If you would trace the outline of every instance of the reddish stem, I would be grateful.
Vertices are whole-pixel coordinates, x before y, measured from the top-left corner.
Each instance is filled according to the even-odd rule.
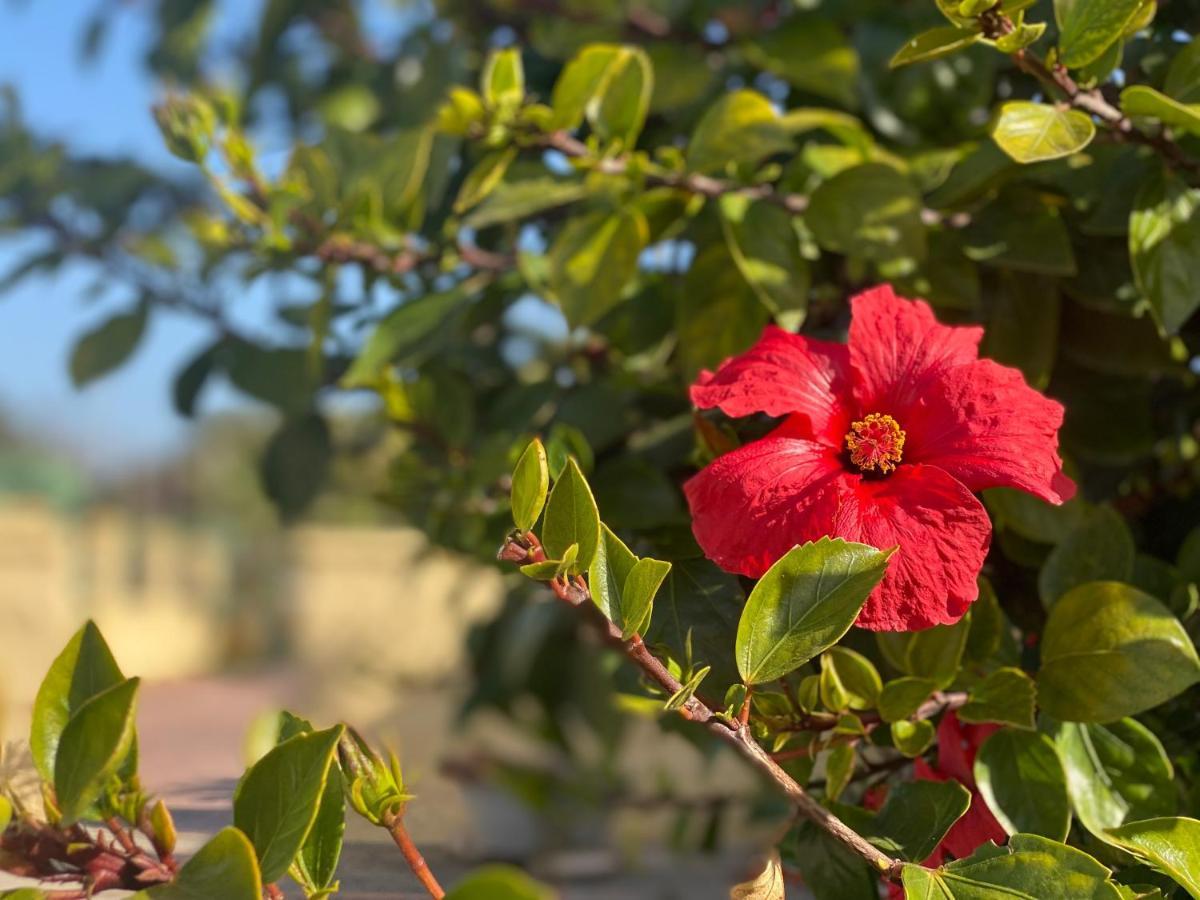
[[[433,900],[440,900],[445,897],[445,893],[420,852],[409,835],[400,815],[394,815],[385,823],[389,832],[413,873],[423,886]]]

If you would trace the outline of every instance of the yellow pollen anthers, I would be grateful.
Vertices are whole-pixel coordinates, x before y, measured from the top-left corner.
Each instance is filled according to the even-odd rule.
[[[893,417],[885,414],[873,413],[860,420],[854,422],[845,437],[846,446],[850,453],[850,461],[864,472],[878,471],[882,474],[887,474],[894,470],[902,458],[905,439],[905,433]]]

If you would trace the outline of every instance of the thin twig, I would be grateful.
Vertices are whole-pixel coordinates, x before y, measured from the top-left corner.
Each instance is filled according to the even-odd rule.
[[[445,892],[430,869],[424,858],[412,840],[403,823],[402,815],[392,813],[384,823],[411,870],[433,900],[440,900],[445,897]]]

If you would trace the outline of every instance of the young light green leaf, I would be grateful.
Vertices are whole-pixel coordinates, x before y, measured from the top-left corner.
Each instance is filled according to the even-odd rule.
[[[545,446],[536,437],[526,448],[518,460],[512,476],[511,503],[513,521],[517,529],[523,532],[530,531],[539,518],[546,502],[549,486],[549,471]]]
[[[845,702],[835,704],[826,700],[827,707],[834,710],[849,708],[859,710],[873,709],[877,704],[882,687],[882,682],[878,672],[869,659],[857,652],[844,647],[832,647],[821,656],[822,696],[826,694],[825,683],[830,683],[829,692],[837,694]]]
[[[737,631],[736,656],[741,677],[746,684],[758,684],[779,679],[835,644],[853,624],[868,596],[883,577],[892,550],[883,551],[864,545],[827,537],[793,548],[764,574],[752,591],[743,610]]]
[[[1039,574],[1038,585],[1043,605],[1048,609],[1062,596],[1073,588],[1090,581],[1115,581],[1128,582],[1132,576],[1136,549],[1129,529],[1121,515],[1110,507],[1098,507],[1059,544],[1052,550]]]
[[[587,196],[588,187],[584,182],[545,177],[501,181],[462,221],[466,227],[480,229],[503,223],[532,217],[548,210],[578,201]]]
[[[1200,103],[1182,103],[1145,85],[1133,85],[1123,90],[1120,97],[1122,110],[1127,116],[1149,117],[1154,118],[1166,125],[1195,134],[1200,132]]]
[[[989,808],[1003,827],[1011,834],[1026,832],[1061,841],[1066,839],[1071,817],[1065,773],[1050,737],[1034,732],[1005,728],[989,736],[980,747],[974,763],[974,774],[977,785]]]
[[[1121,894],[1111,882],[1109,869],[1087,854],[1072,847],[1036,835],[1018,834],[1011,838],[1006,848],[998,848],[989,842],[980,847],[972,856],[937,868],[928,868],[918,865],[906,865],[901,873],[906,897],[923,900],[981,900],[999,896],[1032,900],[1054,897],[1058,900],[1120,900]]]
[[[891,733],[893,742],[898,750],[907,757],[914,758],[925,752],[932,744],[935,738],[935,730],[931,721],[925,719],[914,721],[904,719],[891,723]]]
[[[567,574],[580,574],[588,570],[598,551],[601,531],[599,514],[590,488],[575,459],[571,458],[551,491],[546,507],[542,539],[547,555],[554,559],[561,559],[572,544],[578,544],[577,558]]]
[[[1106,831],[1110,840],[1173,879],[1194,898],[1200,900],[1200,820],[1183,817],[1166,817],[1134,822]]]
[[[317,817],[336,749],[343,730],[340,725],[323,731],[296,735],[271,750],[246,773],[234,793],[234,824],[249,837],[255,849],[265,882],[273,882],[285,874],[304,845]]]
[[[792,148],[792,140],[775,109],[765,96],[750,90],[736,90],[721,95],[706,112],[697,125],[688,146],[687,163],[690,169],[700,172],[721,171],[729,164],[753,165],[768,157]]]
[[[212,900],[218,896],[223,900],[261,900],[263,882],[253,846],[245,835],[235,827],[225,827],[212,838],[183,865],[174,881],[134,895],[133,900]]]
[[[889,62],[889,68],[893,69],[914,63],[930,61],[944,57],[970,46],[980,40],[982,36],[981,32],[951,25],[931,29],[915,36],[905,43],[893,56]]]
[[[1200,660],[1189,637],[1176,618],[1156,599],[1130,586],[1113,582],[1095,582],[1079,586],[1062,597],[1051,610],[1042,638],[1042,667],[1037,676],[1038,702],[1048,714],[1063,721],[1111,722],[1159,705],[1200,680]]]
[[[514,108],[519,105],[524,98],[525,87],[523,66],[519,50],[512,48],[493,51],[486,63],[481,76],[481,91],[489,107],[501,107]]]
[[[474,207],[490,195],[501,181],[517,154],[518,148],[514,145],[498,150],[492,151],[479,160],[463,181],[453,206],[454,212],[460,214]]]
[[[676,711],[684,707],[707,676],[711,670],[711,666],[704,666],[696,671],[689,680],[685,683],[669,698],[664,706],[665,711]]]
[[[1111,44],[1120,39],[1142,5],[1142,0],[1072,0],[1060,17],[1059,49],[1061,63],[1070,68],[1079,68],[1099,58]]]
[[[1054,740],[1067,777],[1068,790],[1076,816],[1084,827],[1101,839],[1106,839],[1105,829],[1118,827],[1129,821],[1172,815],[1176,810],[1176,794],[1171,763],[1157,737],[1135,719],[1127,718],[1107,725],[1052,722],[1049,732]]]
[[[852,778],[856,763],[856,752],[853,744],[845,743],[836,746],[831,749],[826,757],[826,795],[831,800],[836,800],[841,794]]]
[[[132,677],[94,696],[82,704],[67,723],[61,734],[54,766],[54,790],[64,823],[71,824],[82,818],[101,796],[109,781],[117,775],[135,745],[135,710],[139,679]]]
[[[649,558],[642,558],[637,561],[628,574],[621,593],[622,637],[627,640],[635,633],[644,631],[648,625],[652,612],[652,603],[661,585],[671,570],[671,563]]]
[[[644,51],[638,47],[609,44],[592,44],[582,49],[564,68],[554,88],[551,103],[556,127],[572,130],[578,127],[586,117],[593,130],[605,141],[618,137],[627,148],[634,144],[644,122],[653,90],[653,69]]]
[[[883,685],[878,698],[878,709],[883,720],[890,723],[905,719],[912,715],[937,688],[937,684],[933,679],[905,676],[890,681]]]
[[[1005,153],[1017,162],[1025,164],[1064,157],[1079,151],[1088,145],[1095,135],[1095,126],[1087,115],[1077,110],[1061,109],[1056,106],[1025,101],[1010,101],[1003,104],[991,128],[992,137]]]
[[[6,797],[0,794],[0,834],[2,834],[7,828],[12,819],[13,813],[13,807],[11,801]]]
[[[125,680],[107,644],[95,623],[89,620],[70,640],[49,669],[37,693],[33,708],[30,747],[34,762],[43,780],[53,781],[56,755],[61,735],[67,723],[83,704],[97,695]]]
[[[1034,681],[1023,671],[1014,667],[1003,667],[991,673],[971,688],[967,702],[956,712],[960,720],[971,723],[999,723],[1030,730],[1035,727],[1035,705],[1036,689]]]
[[[329,772],[313,825],[290,870],[292,877],[304,886],[308,897],[320,897],[336,889],[336,875],[342,852],[346,824],[345,815],[345,787],[340,769],[334,764]]]

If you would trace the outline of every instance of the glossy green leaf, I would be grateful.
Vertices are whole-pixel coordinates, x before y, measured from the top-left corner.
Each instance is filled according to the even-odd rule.
[[[1043,22],[1033,23],[1021,22],[1008,34],[998,37],[995,41],[996,49],[1004,53],[1013,54],[1030,46],[1041,38],[1045,32],[1047,25]],[[1119,42],[1112,46],[1119,51],[1120,46]],[[1104,71],[1109,71],[1116,65],[1114,64]]]
[[[248,838],[237,828],[226,826],[197,851],[195,855],[184,864],[174,882],[153,888],[135,895],[134,900],[213,900],[218,897],[222,900],[260,900],[263,881],[253,847]]]
[[[970,614],[953,625],[936,626],[916,632],[877,632],[876,641],[888,662],[905,674],[934,681],[941,688],[949,687],[959,670],[970,631]]]
[[[897,68],[914,63],[932,61],[952,54],[968,47],[980,40],[982,36],[980,32],[953,26],[943,26],[920,33],[909,40],[891,57],[889,68]]]
[[[72,382],[78,389],[114,370],[131,357],[140,342],[146,326],[148,307],[139,303],[133,311],[116,315],[81,336],[72,350],[69,367]]]
[[[490,152],[480,159],[464,179],[454,203],[454,212],[461,213],[470,210],[489,196],[502,180],[509,167],[517,155],[518,147],[512,146],[504,149]]]
[[[828,753],[825,760],[826,780],[825,793],[830,800],[836,800],[848,784],[853,775],[857,758],[855,749],[852,744],[844,743],[834,746]]]
[[[1128,582],[1132,576],[1136,550],[1131,533],[1122,516],[1110,507],[1098,507],[1059,544],[1052,550],[1039,574],[1038,585],[1043,605],[1048,609],[1061,597],[1073,588],[1091,581],[1115,581]]]
[[[594,44],[583,48],[564,68],[554,88],[551,102],[557,127],[572,130],[580,125],[585,118],[602,140],[620,139],[626,147],[634,144],[645,120],[654,86],[653,68],[644,50],[638,47],[609,44]]]
[[[970,689],[968,701],[956,712],[960,720],[972,723],[993,723],[1010,725],[1018,728],[1033,729],[1035,722],[1035,707],[1036,689],[1034,681],[1022,670],[1012,667],[1003,667],[992,672]]]
[[[597,553],[601,532],[599,514],[590,488],[575,459],[571,458],[551,491],[546,507],[542,538],[547,556],[559,560],[571,544],[578,544],[578,555],[570,574],[580,574],[587,571]]]
[[[988,842],[969,857],[935,869],[906,864],[901,874],[906,897],[910,900],[991,900],[1002,897],[1018,900],[1119,900],[1121,895],[1109,879],[1110,871],[1095,859],[1082,851],[1036,835],[1018,834],[1011,838],[1006,848],[998,848]]]
[[[736,90],[720,96],[698,123],[688,146],[687,161],[689,168],[701,172],[720,171],[730,164],[753,166],[767,157],[792,149],[792,140],[775,109],[765,96],[751,90]]]
[[[1200,133],[1200,103],[1182,103],[1145,85],[1132,85],[1123,90],[1120,98],[1122,111],[1128,116],[1153,118],[1173,128],[1192,133]]]
[[[1044,734],[1005,727],[988,737],[980,747],[974,762],[974,775],[979,791],[999,823],[1011,834],[1026,832],[1061,841],[1065,840],[1069,829],[1071,814],[1065,773],[1052,740]]]
[[[796,830],[795,855],[806,887],[817,900],[878,900],[878,876],[861,857],[852,853],[826,831],[814,823],[804,819]]]
[[[34,762],[43,780],[53,781],[56,756],[62,732],[70,718],[91,698],[121,683],[125,680],[107,644],[95,623],[89,620],[71,639],[51,665],[37,693],[33,708],[30,747]]]
[[[1008,189],[973,216],[970,224],[964,231],[964,253],[969,259],[995,267],[1036,274],[1067,276],[1076,275],[1077,268],[1069,232],[1058,207],[1046,201],[1045,195],[1026,190]]]
[[[1059,49],[1062,64],[1071,68],[1084,66],[1100,57],[1112,44],[1123,36],[1126,28],[1139,11],[1143,0],[1071,0],[1060,20]]]
[[[703,666],[695,671],[692,675],[665,703],[664,710],[669,711],[676,711],[684,707],[693,696],[711,670],[711,666]]]
[[[620,303],[624,290],[637,272],[639,256],[647,243],[649,234],[645,217],[633,207],[612,212],[594,212],[572,220],[562,229],[549,252],[549,285],[569,324],[573,327],[591,325]]]
[[[743,277],[779,323],[792,330],[802,325],[807,307],[810,278],[808,264],[802,255],[801,242],[793,218],[786,210],[763,201],[750,201],[740,194],[726,194],[720,199],[721,221],[730,254]]]
[[[552,900],[556,895],[550,888],[536,881],[519,869],[511,865],[494,864],[482,867],[469,874],[448,891],[445,900]]]
[[[1129,718],[1107,724],[1054,723],[1050,729],[1067,776],[1068,789],[1075,814],[1085,828],[1104,840],[1105,829],[1118,827],[1129,821],[1172,815],[1176,809],[1176,793],[1173,781],[1173,767],[1160,742],[1149,730],[1134,719]]]
[[[870,660],[853,650],[843,647],[832,647],[821,656],[822,695],[826,694],[824,684],[828,682],[836,685],[835,692],[844,698],[844,704],[831,704],[826,701],[830,709],[842,709],[847,708],[859,710],[873,709],[877,704],[882,687],[880,675]]]
[[[1133,822],[1106,831],[1110,840],[1156,869],[1168,875],[1194,898],[1200,900],[1200,820],[1183,817],[1165,817]]]
[[[587,196],[587,185],[581,182],[545,177],[501,182],[473,209],[463,218],[463,224],[469,228],[481,229],[503,223],[527,219],[545,212],[577,201]]]
[[[549,488],[549,472],[546,451],[540,440],[535,438],[525,449],[518,461],[512,475],[511,506],[515,527],[524,533],[530,531],[538,519],[545,505]]]
[[[760,337],[763,327],[769,320],[769,313],[741,273],[726,247],[722,245],[712,245],[698,256],[684,277],[679,294],[676,316],[679,364],[685,379],[692,380],[701,369],[713,367],[732,355],[745,351]],[[722,321],[722,328],[711,328],[710,322]]]
[[[885,683],[878,697],[878,708],[881,716],[885,722],[894,722],[910,717],[937,688],[937,684],[933,679],[904,676]]]
[[[621,593],[622,618],[624,623],[622,627],[622,637],[627,640],[635,633],[645,630],[651,617],[653,601],[661,585],[671,569],[671,563],[649,558],[643,558],[638,560],[629,572]]]
[[[135,714],[139,679],[132,677],[90,698],[75,711],[62,731],[55,758],[53,782],[58,806],[65,824],[80,820],[100,798],[111,779],[117,776],[134,747],[136,729]]]
[[[1200,204],[1200,189],[1190,187],[1175,175],[1167,174],[1145,181],[1136,197],[1129,224],[1129,240],[1130,256],[1137,284],[1149,301],[1156,320],[1166,333],[1175,334],[1200,306],[1200,294],[1194,288],[1200,281],[1200,215],[1195,213]]]
[[[953,825],[967,810],[971,801],[971,792],[951,778],[945,781],[924,780],[898,783],[890,787],[884,804],[876,816],[870,830],[864,834],[873,844],[894,857],[913,862],[921,862],[929,857]]]
[[[1001,106],[998,115],[991,128],[991,135],[998,145],[1016,162],[1025,164],[1058,158],[1078,152],[1088,145],[1095,135],[1095,125],[1087,115],[1077,110],[1026,101],[1009,101]]]
[[[906,177],[887,165],[873,163],[847,169],[824,182],[813,192],[805,219],[816,240],[824,249],[873,261],[922,260],[926,254],[926,229],[921,220],[922,203],[919,192]]]
[[[337,884],[336,875],[342,852],[346,825],[345,787],[340,769],[335,764],[330,769],[312,827],[290,869],[293,878],[305,887],[309,896],[335,889]]]
[[[853,623],[871,591],[883,577],[891,551],[881,551],[868,546],[827,537],[792,549],[773,565],[756,584],[742,612],[737,632],[736,655],[740,674],[745,684],[757,684],[781,678],[835,644]]]
[[[933,724],[928,720],[921,720],[911,721],[903,719],[892,723],[891,728],[891,736],[896,749],[906,756],[910,757],[916,757],[922,754],[933,744],[936,734]]]
[[[504,49],[491,52],[481,76],[481,87],[483,96],[489,106],[515,108],[523,100],[525,89],[524,71],[520,51],[516,49]]]
[[[234,793],[234,824],[250,838],[256,852],[265,882],[275,881],[286,873],[303,846],[317,818],[342,728],[338,726],[324,731],[297,735],[278,745],[250,768]]]
[[[1159,705],[1200,680],[1200,662],[1192,642],[1176,618],[1158,600],[1128,585],[1112,582],[1095,582],[1079,586],[1062,597],[1050,612],[1041,644],[1042,666],[1037,677],[1039,703],[1048,714],[1063,721],[1111,722]]]

